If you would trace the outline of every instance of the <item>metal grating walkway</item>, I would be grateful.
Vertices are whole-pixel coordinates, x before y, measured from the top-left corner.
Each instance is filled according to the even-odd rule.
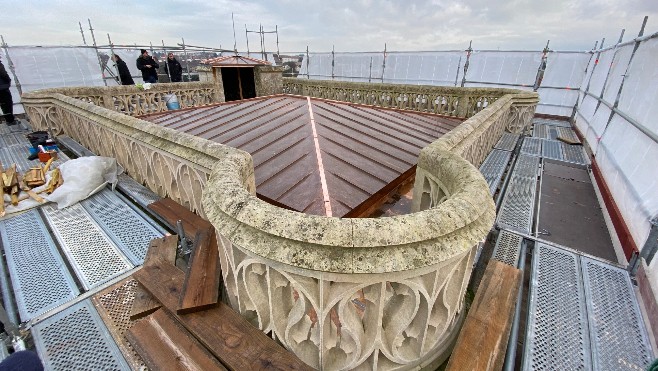
[[[519,138],[519,134],[503,133],[499,141],[494,145],[494,149],[509,151],[514,151]]]
[[[530,295],[523,365],[523,370],[587,370],[591,369],[586,307],[578,258],[575,254],[538,243],[533,252],[532,273],[530,279]]]
[[[508,151],[494,149],[489,154],[480,167],[480,171],[489,185],[490,193],[493,195],[496,191],[508,164],[512,153]]]
[[[46,369],[51,370],[125,370],[129,369],[128,365],[98,314],[89,300],[85,300],[33,326],[32,330],[34,341],[40,357]]]
[[[497,260],[517,268],[521,248],[521,244],[524,239],[520,236],[504,230],[501,230],[497,238],[491,259]]]
[[[580,369],[607,370],[644,370],[653,358],[652,352],[628,272],[620,268],[558,248],[538,243],[533,253],[528,322],[523,364],[523,369],[555,370]]]
[[[562,143],[554,140],[542,140],[542,157],[559,161],[563,161],[562,148]]]
[[[633,286],[631,282],[627,271],[586,257],[581,257],[585,294],[587,301],[591,346],[594,369],[606,370],[611,369],[627,369],[631,370],[644,369],[653,359],[652,351],[644,325]]]
[[[569,122],[561,120],[548,119],[542,118],[533,118],[532,122],[535,124],[540,124],[553,126],[558,127],[565,127],[569,128],[572,126]]]
[[[542,149],[542,139],[529,137],[525,137],[521,149],[519,153],[531,156],[540,156]]]
[[[15,294],[16,301],[22,322],[27,321],[76,297],[80,293],[65,265],[37,210],[34,209],[24,213],[0,222],[0,233]]]
[[[163,233],[159,232],[154,226],[150,224],[140,215],[119,198],[118,196],[108,189],[104,189],[93,196],[81,202],[83,206],[108,235],[116,245],[130,260],[135,265],[140,265],[143,263],[149,244],[152,239],[161,237]]]
[[[124,255],[120,252],[97,224],[92,219],[88,212],[79,204],[75,204],[59,210],[54,205],[44,205],[42,209],[62,249],[67,256],[85,289],[90,289],[134,267]]]
[[[537,175],[539,164],[539,157],[523,155],[519,155],[518,159],[512,172],[510,181],[499,211],[498,218],[498,223],[511,229],[526,233],[530,233],[532,227],[537,180]]]

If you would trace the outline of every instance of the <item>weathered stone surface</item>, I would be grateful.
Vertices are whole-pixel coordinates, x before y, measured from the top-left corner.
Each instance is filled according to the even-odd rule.
[[[493,223],[496,211],[486,182],[476,168],[505,130],[525,130],[538,99],[536,94],[506,89],[474,89],[286,80],[285,91],[354,102],[470,117],[465,123],[420,151],[414,190],[414,210],[412,214],[380,219],[346,219],[312,216],[281,209],[256,198],[252,158],[247,153],[127,116],[136,112],[157,112],[163,108],[159,97],[171,86],[191,90],[190,97],[216,97],[216,85],[209,83],[158,84],[156,91],[144,95],[131,87],[50,89],[24,95],[23,101],[33,126],[69,135],[100,155],[116,157],[129,174],[162,196],[168,196],[210,220],[218,232],[219,251],[228,299],[232,306],[261,329],[273,333],[288,348],[313,367],[328,369],[351,369],[359,367],[411,369],[446,356],[462,311],[463,298],[476,245],[485,238]],[[266,82],[262,89],[277,89],[276,83]],[[263,70],[263,76],[281,73]],[[387,362],[377,363],[383,354]]]
[[[256,66],[254,69],[254,76],[256,88],[256,96],[265,96],[277,94],[281,94],[283,91],[283,67],[277,66]]]

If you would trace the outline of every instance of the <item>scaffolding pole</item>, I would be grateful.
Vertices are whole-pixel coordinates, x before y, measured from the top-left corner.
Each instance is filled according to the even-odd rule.
[[[88,19],[88,21],[92,38],[93,44],[94,49],[95,49],[98,61],[102,79],[105,86],[107,86],[107,83],[105,79],[105,70],[103,66],[102,60],[98,51],[97,44],[95,38],[94,32],[90,19]]]
[[[15,71],[15,67],[11,58],[8,50],[8,46],[4,39],[5,38],[1,35],[0,34],[0,39],[2,43],[2,48],[4,49],[6,57],[7,57],[8,66],[11,72],[14,79],[14,84],[19,93],[19,95],[22,95],[22,87]]]
[[[248,37],[248,31],[246,23],[245,25],[245,30],[246,40],[247,52],[247,56],[250,56],[249,44]]]
[[[540,86],[543,79],[544,73],[546,69],[547,65],[547,56],[549,51],[549,46],[550,40],[548,40],[546,45],[542,52],[542,56],[537,72],[535,82],[533,87],[533,91],[537,91]]]
[[[310,79],[309,68],[309,48],[307,45],[306,50],[306,58],[307,76],[307,80]]]
[[[385,42],[385,44],[383,55],[382,72],[381,80],[383,84],[384,81],[384,78],[386,65],[387,51],[387,46]]]
[[[331,69],[331,77],[333,81],[335,76],[334,70],[335,64],[335,49],[334,45],[332,45],[332,49],[331,56],[332,54]]]
[[[187,52],[185,44],[184,38],[182,38],[182,44],[185,60],[187,70],[186,74],[187,73],[188,82],[192,81],[191,80],[190,76],[189,59],[187,55]]]
[[[114,61],[113,59],[116,71],[116,80],[119,85],[123,85],[122,84],[120,77],[120,73],[118,67],[118,63],[115,59]],[[107,35],[109,44],[110,45],[111,55],[110,59],[114,58],[115,55],[113,46],[111,40],[109,32]]]
[[[165,66],[165,72],[166,72],[169,79],[169,82],[173,82],[171,81],[171,77],[170,70],[168,64],[168,54],[167,50],[165,46],[164,40],[160,40],[162,41],[163,50],[165,55],[165,59],[164,64],[165,62],[164,68]]]
[[[82,38],[84,45],[88,45],[87,44],[83,30],[81,23],[82,22],[79,22],[80,32],[82,36]]]
[[[465,51],[467,52],[466,56],[466,60],[464,66],[464,70],[462,79],[461,83],[461,87],[464,87],[466,82],[466,77],[469,66],[470,61],[470,57],[473,50],[472,47],[472,39],[469,43],[469,47]]]

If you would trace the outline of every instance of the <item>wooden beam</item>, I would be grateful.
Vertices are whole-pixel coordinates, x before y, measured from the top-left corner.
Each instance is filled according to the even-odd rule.
[[[174,231],[176,228],[176,222],[181,219],[183,228],[187,238],[193,238],[199,230],[203,230],[212,226],[212,224],[206,220],[195,214],[186,208],[169,198],[164,198],[148,205],[149,209],[161,217]]]
[[[145,257],[143,265],[159,264],[161,262],[168,263],[173,265],[175,264],[178,241],[178,235],[170,235],[160,238],[156,238],[151,241]]]
[[[175,319],[162,310],[158,310],[152,315],[138,322],[127,331],[126,336],[131,344],[144,361],[148,368],[154,370],[179,370],[183,371],[194,370],[202,371],[207,370],[226,370],[217,359],[213,356],[186,330],[179,325]]]
[[[501,370],[503,366],[515,308],[518,291],[521,286],[521,271],[499,261],[490,260],[478,289],[473,303],[470,309],[450,358],[446,371],[457,370]]]
[[[146,316],[154,312],[162,306],[157,300],[144,289],[142,285],[138,283],[135,289],[135,297],[131,309],[130,316],[130,320],[135,320]]]
[[[219,297],[219,287],[221,283],[221,271],[217,241],[214,228],[210,228],[197,233],[193,247],[181,294],[177,311],[178,314],[188,313],[209,308],[217,305]]]
[[[181,324],[189,331],[214,355],[228,368],[232,370],[313,370],[294,355],[286,350],[226,305],[220,302],[216,308],[177,316]],[[166,264],[147,266],[134,273],[133,277],[137,280],[158,300],[170,311],[174,313],[177,308],[181,289],[185,278],[184,273],[173,266]]]

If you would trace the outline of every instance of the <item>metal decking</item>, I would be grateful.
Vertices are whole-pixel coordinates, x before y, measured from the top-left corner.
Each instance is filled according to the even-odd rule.
[[[511,178],[500,208],[498,216],[498,224],[508,228],[526,233],[530,233],[532,228],[539,161],[538,157],[521,154],[519,155],[515,166],[511,174]]]
[[[493,195],[496,191],[506,169],[511,156],[511,152],[503,150],[493,149],[489,154],[480,167],[480,171],[489,185],[490,193]]]
[[[4,306],[13,322],[17,320],[12,301],[14,301],[21,321],[31,328],[36,348],[46,369],[59,370],[82,369],[127,369],[128,365],[93,304],[88,298],[114,281],[120,279],[134,267],[142,263],[151,239],[162,236],[166,231],[125,197],[108,189],[104,189],[82,202],[60,210],[53,204],[47,204],[21,213],[8,215],[0,221],[0,238],[7,263],[9,277],[0,277],[2,289],[12,288],[12,294],[4,293],[5,301]],[[5,125],[0,125],[0,142],[8,146],[0,148],[0,157],[5,167],[15,163],[20,171],[38,163],[20,160],[27,155],[29,144],[24,136],[25,130],[17,134]],[[119,186],[129,198],[144,206],[160,198],[123,174]],[[69,159],[60,152],[59,164]],[[66,145],[75,147],[75,142],[69,140]],[[94,155],[87,151],[82,151],[82,155]]]
[[[530,242],[532,257],[529,281],[529,295],[522,364],[522,370],[610,370],[614,369],[643,370],[652,361],[654,356],[629,273],[612,262],[608,262],[579,251],[579,246],[564,248],[546,243]],[[556,176],[554,171],[544,174],[546,166],[560,167],[565,181],[574,182],[575,187],[592,186],[580,173],[590,163],[582,145],[571,145],[555,139],[559,137],[575,142],[579,140],[569,125],[553,120],[535,119],[533,133],[536,137],[524,137],[516,165],[510,171],[509,185],[503,197],[497,220],[500,230],[491,258],[516,267],[524,235],[532,236],[535,207],[535,193],[538,186],[537,177]],[[561,188],[548,202],[559,203],[561,199],[559,192],[569,191]],[[579,207],[592,206],[582,200]],[[592,218],[588,213],[580,218]]]
[[[523,369],[556,370],[579,369],[610,370],[614,369],[643,370],[654,358],[633,288],[627,271],[612,265],[561,249],[538,243],[534,248],[528,316],[528,326],[524,354]]]
[[[64,310],[32,327],[32,332],[38,353],[46,369],[57,370],[125,370],[130,369],[123,356],[94,307],[88,299]]]

